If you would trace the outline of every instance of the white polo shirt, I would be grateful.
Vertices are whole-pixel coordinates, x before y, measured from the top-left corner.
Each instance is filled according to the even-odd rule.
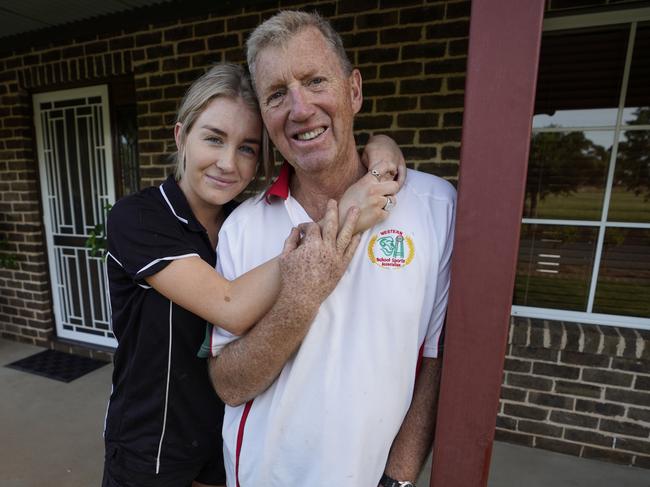
[[[223,431],[228,487],[346,486],[375,487],[383,473],[390,448],[410,405],[419,356],[436,357],[439,338],[446,310],[454,222],[455,190],[448,182],[431,175],[409,170],[405,184],[398,195],[398,203],[387,220],[364,233],[359,247],[348,269],[333,292],[323,303],[300,348],[286,364],[277,380],[265,391],[246,405],[226,408]],[[278,255],[291,228],[311,219],[288,191],[288,171],[286,167],[269,193],[287,197],[256,198],[243,203],[226,221],[219,236],[218,267],[225,278],[232,279]],[[215,327],[211,339],[212,355],[237,337]]]

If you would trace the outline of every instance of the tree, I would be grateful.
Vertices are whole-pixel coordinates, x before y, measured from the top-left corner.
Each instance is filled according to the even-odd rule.
[[[615,175],[615,185],[620,185],[637,196],[643,195],[645,202],[650,201],[650,130],[627,130],[624,134],[626,140],[619,142],[617,165]],[[634,113],[636,119],[628,123],[631,125],[650,125],[650,107],[638,107]]]
[[[570,132],[538,132],[532,135],[529,162],[524,213],[524,217],[533,218],[537,216],[538,204],[550,194],[563,194],[568,195],[585,186],[597,186],[604,187],[605,176],[608,165],[610,151],[587,138],[584,132],[578,131]]]

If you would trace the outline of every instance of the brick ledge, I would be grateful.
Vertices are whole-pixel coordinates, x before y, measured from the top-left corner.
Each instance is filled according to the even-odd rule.
[[[650,331],[640,330],[611,326],[587,324],[511,316],[511,320],[508,340],[509,344],[521,347],[578,352],[632,359],[650,360]]]

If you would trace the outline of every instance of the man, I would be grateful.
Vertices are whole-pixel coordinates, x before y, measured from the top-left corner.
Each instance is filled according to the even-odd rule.
[[[362,234],[360,246],[340,282],[325,279],[305,290],[286,278],[276,305],[247,335],[238,339],[218,329],[213,332],[210,371],[216,390],[227,404],[223,434],[228,487],[348,485],[362,487],[410,485],[416,478],[432,443],[439,372],[437,349],[447,301],[455,195],[451,185],[433,176],[410,171],[396,206],[387,198],[388,219]],[[265,197],[243,203],[223,226],[219,239],[219,266],[229,280],[277,254],[289,229],[303,222],[319,220],[326,211],[328,199],[337,199],[366,172],[357,155],[352,122],[362,103],[361,75],[347,60],[340,38],[326,21],[311,13],[284,11],[258,26],[247,42],[248,63],[270,137],[287,162]],[[298,272],[310,272],[309,265]]]

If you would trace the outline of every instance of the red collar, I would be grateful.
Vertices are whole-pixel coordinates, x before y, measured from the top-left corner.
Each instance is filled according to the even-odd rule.
[[[265,194],[265,199],[267,203],[270,203],[271,196],[276,196],[284,200],[288,199],[289,193],[289,187],[291,171],[292,167],[286,162],[284,162],[276,179],[267,190]]]

